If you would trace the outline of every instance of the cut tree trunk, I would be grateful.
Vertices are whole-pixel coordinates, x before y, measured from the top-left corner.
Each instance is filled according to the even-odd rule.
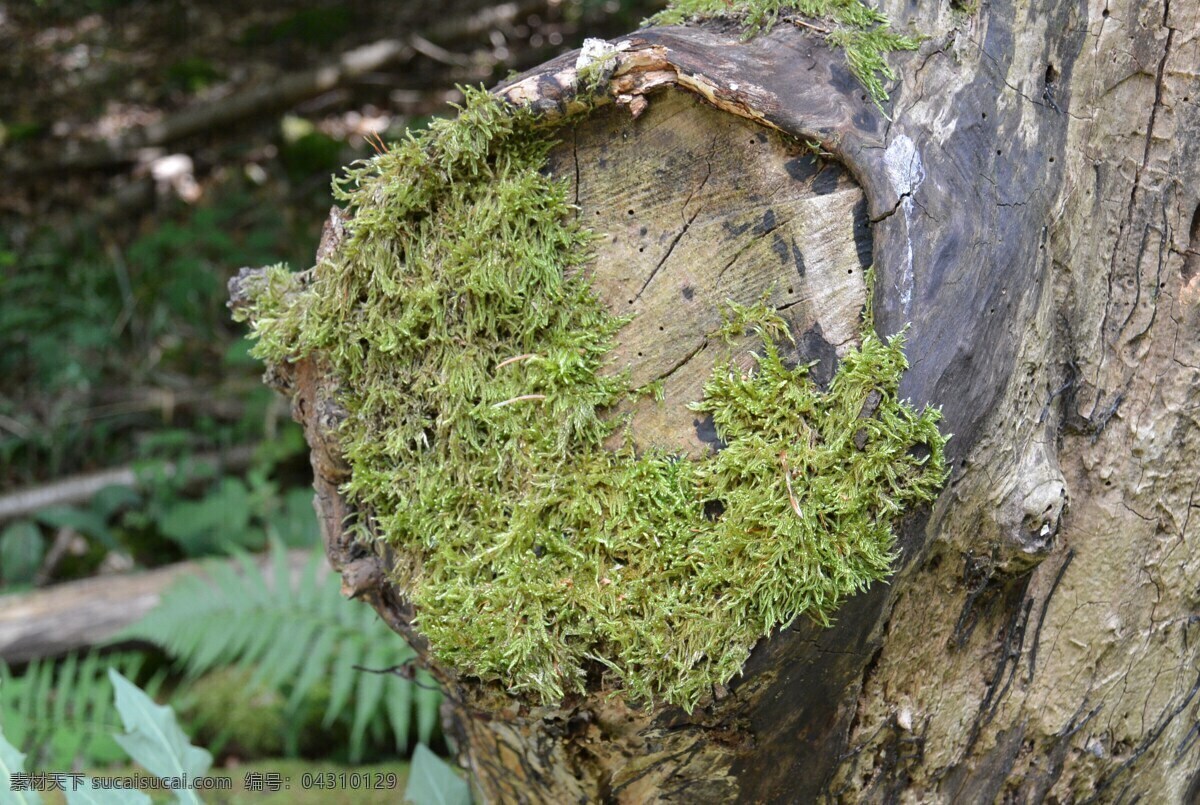
[[[1200,798],[1200,529],[1191,522],[1200,470],[1200,5],[1053,1],[1032,5],[883,3],[895,26],[928,35],[919,52],[891,58],[900,75],[886,113],[874,107],[836,52],[811,31],[785,24],[746,42],[728,25],[645,30],[624,39],[604,105],[566,125],[551,166],[575,183],[580,216],[604,236],[593,271],[597,290],[613,310],[639,314],[621,334],[618,354],[639,380],[664,379],[668,404],[635,411],[633,439],[698,453],[715,448],[712,427],[687,411],[712,363],[704,339],[722,302],[767,300],[787,316],[797,338],[796,360],[819,360],[818,377],[852,344],[864,300],[863,267],[876,266],[875,322],[883,335],[909,327],[903,397],[942,407],[954,471],[937,504],[903,522],[894,578],[846,602],[828,629],[802,619],[759,643],[741,675],[689,714],[671,707],[638,708],[602,689],[554,707],[532,707],[433,665],[448,694],[446,724],[485,799],[498,802],[1117,801],[1193,802]],[[334,392],[318,361],[306,359],[277,374],[309,436],[328,550],[335,566],[353,569],[350,585],[419,647],[409,604],[384,580],[388,561],[342,532],[348,509],[337,488],[348,472],[338,454]],[[552,116],[574,111],[575,53],[507,83],[497,91]],[[338,248],[342,219],[333,215],[321,253]],[[831,158],[815,161],[803,142],[815,141]]]

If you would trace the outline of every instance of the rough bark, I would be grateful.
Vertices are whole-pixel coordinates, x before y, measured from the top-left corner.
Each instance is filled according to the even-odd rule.
[[[820,142],[855,178],[866,200],[870,236],[855,237],[853,204],[841,232],[870,250],[878,275],[874,301],[879,332],[909,328],[904,395],[942,408],[955,470],[936,506],[905,521],[895,577],[846,603],[829,629],[800,620],[760,643],[742,675],[689,715],[672,708],[637,708],[603,691],[537,709],[434,666],[448,693],[447,724],[482,792],[489,801],[1132,801],[1193,802],[1200,793],[1200,531],[1192,524],[1200,449],[1200,154],[1200,6],[1162,3],[985,3],[964,12],[955,4],[883,4],[899,28],[911,23],[929,38],[918,53],[892,59],[901,74],[886,115],[870,103],[837,54],[813,34],[785,24],[748,42],[721,25],[643,31],[625,39],[609,94],[639,120],[602,109],[570,129],[554,165],[576,175],[581,213],[604,223],[611,235],[595,268],[608,303],[641,305],[647,327],[694,315],[685,286],[719,296],[719,275],[688,284],[725,247],[752,257],[740,272],[748,292],[779,291],[780,264],[738,238],[699,240],[700,214],[715,204],[731,228],[758,220],[764,241],[808,227],[803,216],[783,218],[813,192],[803,171],[763,199],[740,185],[708,202],[695,172],[715,157],[723,174],[761,189],[774,173],[752,167],[774,160],[787,174],[789,137]],[[336,393],[314,361],[303,361],[276,377],[309,433],[329,553],[338,567],[354,564],[356,590],[420,647],[407,604],[382,579],[389,558],[347,541],[336,438]],[[679,131],[700,125],[704,134],[662,154],[661,169],[625,167],[626,178],[593,200],[588,180],[606,132],[611,147],[633,135],[663,149],[674,129],[655,107],[687,109],[689,101],[652,90],[692,95],[720,111],[683,115]],[[499,90],[552,116],[575,109],[573,53]],[[812,305],[828,288],[807,290],[793,325],[827,334],[801,348],[828,349],[827,304]],[[621,340],[627,352],[655,343],[654,368],[696,346],[651,332]],[[763,135],[764,151],[706,146],[743,129]],[[645,232],[633,222],[660,194],[667,199]],[[677,420],[644,426],[656,438],[688,429]],[[337,248],[340,219],[334,214],[322,250]],[[813,242],[795,239],[805,265]],[[830,297],[853,308],[851,288]]]

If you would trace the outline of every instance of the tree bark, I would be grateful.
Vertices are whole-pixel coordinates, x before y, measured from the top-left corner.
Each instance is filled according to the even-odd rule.
[[[876,268],[875,321],[883,335],[909,327],[903,396],[942,408],[954,472],[935,506],[904,521],[894,577],[845,603],[830,629],[800,620],[759,643],[741,675],[689,715],[672,707],[638,708],[603,691],[539,709],[433,666],[447,690],[446,724],[486,800],[499,802],[1120,801],[1191,802],[1200,795],[1200,530],[1194,525],[1200,440],[1200,5],[1052,2],[1036,4],[882,4],[896,26],[929,36],[918,53],[891,57],[900,75],[886,114],[872,105],[837,53],[813,33],[785,23],[747,42],[726,24],[646,30],[625,38],[606,97],[618,102],[568,126],[552,167],[575,180],[581,216],[606,234],[595,270],[600,293],[614,309],[641,313],[622,338],[621,356],[648,379],[668,369],[669,400],[686,400],[704,374],[701,319],[731,290],[789,309],[801,359],[832,359],[850,343],[841,337],[863,303],[858,252]],[[275,372],[312,442],[318,502],[334,567],[356,563],[356,590],[420,648],[409,605],[383,580],[389,559],[348,541],[336,438],[336,394],[314,359]],[[501,86],[499,93],[553,116],[574,110],[575,53]],[[706,428],[681,414],[636,412],[635,438],[703,451]],[[850,176],[818,173],[796,148],[815,140]],[[341,219],[334,213],[321,251],[337,248]],[[611,156],[622,180],[601,168]],[[690,336],[674,324],[695,318]]]

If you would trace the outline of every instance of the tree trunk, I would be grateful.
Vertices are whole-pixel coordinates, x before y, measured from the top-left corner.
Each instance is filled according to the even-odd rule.
[[[689,714],[672,707],[639,708],[601,690],[554,707],[532,707],[434,666],[448,691],[447,726],[486,800],[499,802],[678,801],[1197,801],[1200,791],[1200,529],[1192,525],[1200,433],[1200,5],[1067,2],[1034,4],[883,4],[898,29],[910,24],[928,38],[917,53],[891,57],[900,75],[885,116],[817,33],[784,23],[747,42],[730,26],[649,29],[625,38],[604,105],[566,128],[551,167],[574,180],[579,214],[604,237],[595,269],[597,289],[613,310],[638,312],[618,351],[639,380],[664,379],[668,406],[634,411],[634,439],[699,452],[710,449],[711,429],[678,404],[695,399],[711,365],[704,338],[720,301],[764,298],[785,314],[798,337],[796,358],[828,367],[853,344],[866,264],[875,265],[874,311],[880,334],[909,328],[902,396],[943,409],[953,473],[936,505],[905,520],[893,579],[847,601],[829,629],[802,619],[759,642],[742,674]],[[410,608],[383,579],[388,564],[341,531],[348,507],[337,491],[346,473],[331,432],[337,409],[318,362],[308,359],[276,379],[291,394],[313,447],[318,501],[334,566],[353,569],[352,586],[419,647]],[[572,110],[575,53],[510,82],[498,91],[551,116]],[[333,215],[322,251],[337,248],[341,218]],[[832,155],[824,166],[797,144],[806,140]]]

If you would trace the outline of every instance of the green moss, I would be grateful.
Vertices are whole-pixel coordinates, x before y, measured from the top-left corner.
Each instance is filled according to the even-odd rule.
[[[890,52],[917,49],[920,38],[902,35],[890,30],[887,17],[859,0],[673,0],[666,9],[647,20],[646,24],[664,25],[681,24],[691,20],[721,17],[741,20],[747,38],[770,30],[780,19],[795,20],[824,35],[831,46],[843,48],[850,69],[877,105],[881,106],[889,98],[882,82],[894,80],[897,76],[885,59]]]
[[[730,359],[717,365],[695,410],[711,415],[727,448],[703,460],[661,453],[604,450],[604,439],[627,424],[610,412],[620,401],[653,389],[630,390],[628,378],[607,365],[615,338],[627,319],[612,315],[592,291],[582,267],[591,259],[591,236],[575,221],[564,184],[544,171],[551,138],[529,113],[472,90],[456,121],[442,120],[349,172],[337,189],[353,217],[340,253],[301,275],[276,268],[260,281],[252,311],[258,356],[279,362],[318,352],[331,363],[348,413],[340,434],[353,475],[343,490],[359,509],[361,536],[386,541],[399,557],[395,579],[415,601],[418,623],[440,662],[547,702],[584,689],[589,670],[602,671],[634,699],[662,699],[691,708],[707,690],[737,674],[756,640],[803,614],[827,623],[842,599],[887,576],[893,555],[893,522],[910,506],[934,497],[946,474],[936,411],[917,412],[896,397],[905,363],[901,338],[878,339],[867,316],[861,348],[846,355],[827,391],[808,381],[808,366],[788,368],[776,344],[788,331],[774,311],[762,305],[732,308],[723,336],[753,330],[762,344],[753,371],[740,371]]]

